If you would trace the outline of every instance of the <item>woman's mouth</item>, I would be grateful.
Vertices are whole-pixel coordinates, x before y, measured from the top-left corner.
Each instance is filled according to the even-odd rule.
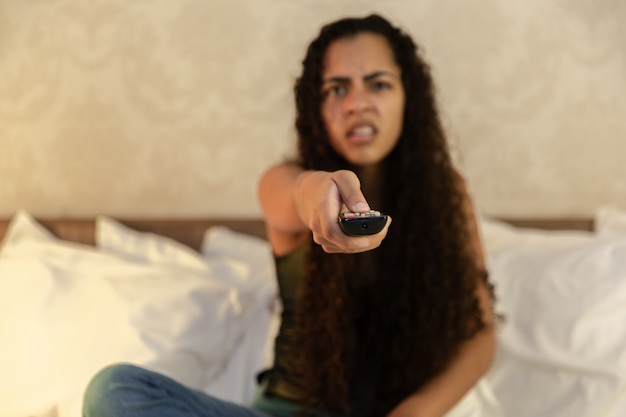
[[[373,126],[369,125],[361,125],[353,128],[348,131],[347,135],[347,139],[352,143],[356,144],[360,144],[369,142],[374,139],[376,134],[376,130]]]

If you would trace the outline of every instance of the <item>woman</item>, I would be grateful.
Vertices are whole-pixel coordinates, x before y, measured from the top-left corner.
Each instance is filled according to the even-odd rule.
[[[277,365],[268,380],[268,392],[331,411],[364,416],[440,416],[450,409],[487,369],[491,361],[494,343],[490,290],[469,196],[449,157],[445,136],[437,113],[433,85],[428,67],[421,59],[412,40],[378,15],[360,19],[345,19],[325,27],[310,46],[296,87],[297,121],[300,160],[293,164],[283,164],[269,170],[260,181],[260,200],[265,213],[269,240],[278,259],[279,282],[303,278],[295,311],[299,314],[294,325],[295,340],[277,340]],[[367,237],[352,237],[341,232],[336,217],[343,210],[363,213],[371,208],[390,214],[394,220],[381,233]],[[308,252],[301,270],[280,267],[304,250]],[[286,351],[292,360],[280,366]]]
[[[421,58],[411,38],[377,15],[364,18],[344,19],[325,26],[309,47],[295,88],[299,142],[299,160],[270,168],[260,180],[259,195],[265,216],[269,239],[275,255],[283,312],[281,328],[276,340],[274,367],[261,376],[261,391],[251,408],[239,407],[187,389],[162,376],[127,366],[110,367],[95,378],[86,394],[85,416],[143,415],[119,404],[124,396],[138,395],[131,400],[145,407],[147,415],[198,415],[295,416],[302,412],[365,417],[444,416],[489,368],[493,354],[494,340],[491,294],[471,203],[463,181],[450,160],[446,138],[438,116],[429,68]],[[382,231],[370,236],[353,236],[343,233],[336,218],[343,211],[363,213],[373,208],[391,215]]]

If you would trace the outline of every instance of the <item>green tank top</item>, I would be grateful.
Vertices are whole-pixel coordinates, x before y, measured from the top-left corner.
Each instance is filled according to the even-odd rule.
[[[271,369],[262,373],[259,377],[264,400],[255,402],[259,407],[263,404],[262,410],[277,416],[287,416],[294,410],[298,409],[302,398],[297,381],[293,380],[290,372],[297,364],[291,352],[294,344],[297,324],[295,315],[298,302],[302,292],[307,257],[310,249],[310,245],[306,245],[282,257],[275,257],[276,271],[280,298],[282,302],[281,322],[274,346],[274,361]],[[373,386],[369,377],[369,370],[363,369],[363,378],[358,378],[357,390],[359,400],[354,402],[354,415],[371,415],[371,401],[373,401]],[[364,348],[360,353],[364,355],[369,354]],[[268,405],[279,407],[279,409],[267,408]],[[314,417],[311,413],[308,417]]]

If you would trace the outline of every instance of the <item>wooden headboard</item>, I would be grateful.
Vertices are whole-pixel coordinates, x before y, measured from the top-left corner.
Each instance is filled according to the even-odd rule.
[[[215,226],[225,226],[235,231],[262,238],[266,237],[265,225],[262,219],[256,218],[239,219],[225,218],[167,218],[115,219],[137,231],[150,232],[169,237],[186,245],[196,250],[200,249],[205,231],[209,228]],[[79,218],[37,218],[36,220],[58,237],[65,240],[92,245],[94,244],[95,228],[95,219]],[[522,219],[502,218],[506,222],[518,227],[543,229],[548,230],[593,230],[593,220],[581,218]],[[4,236],[11,219],[0,219],[0,240]]]
[[[199,251],[206,230],[214,226],[225,226],[235,231],[262,238],[266,237],[265,225],[262,219],[233,219],[211,218],[200,219],[182,218],[170,218],[120,219],[116,218],[116,220],[137,231],[149,232],[168,237]],[[92,245],[95,243],[95,220],[84,218],[36,218],[37,221],[58,237],[65,240]],[[10,223],[10,219],[0,219],[0,240],[4,235]]]

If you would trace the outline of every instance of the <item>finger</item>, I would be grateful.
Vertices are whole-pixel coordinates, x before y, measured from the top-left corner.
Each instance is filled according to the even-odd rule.
[[[351,254],[364,252],[375,248],[373,247],[370,248],[370,244],[366,241],[363,246],[357,246],[343,247],[337,246],[333,244],[328,244],[320,245],[326,253],[338,253]]]
[[[349,211],[358,212],[366,212],[370,210],[370,208],[360,188],[360,181],[354,172],[346,170],[335,171],[333,179],[338,188],[342,201],[348,209]]]
[[[376,242],[372,244],[368,238],[363,238],[347,237],[340,242],[333,240],[318,239],[316,241],[323,249],[326,253],[343,253],[350,254],[362,252],[373,249],[380,244]]]
[[[324,248],[324,250],[329,253],[354,253],[370,249],[371,243],[366,237],[361,238],[346,235],[340,231],[337,232],[328,230],[326,234],[323,230],[324,229],[313,232],[313,241]]]

